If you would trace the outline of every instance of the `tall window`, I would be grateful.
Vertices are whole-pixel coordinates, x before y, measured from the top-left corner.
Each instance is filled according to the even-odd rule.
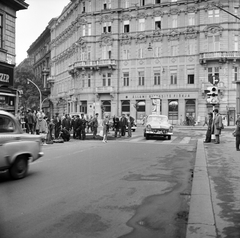
[[[130,58],[130,53],[129,49],[124,49],[123,52],[123,59],[125,59],[125,60]]]
[[[88,3],[88,12],[91,12],[92,10],[92,2],[90,0]]]
[[[194,69],[187,69],[187,84],[194,84]]]
[[[161,55],[161,47],[160,46],[156,46],[155,48],[154,46],[154,57],[160,57]]]
[[[139,73],[138,71],[139,85],[140,86],[144,86],[144,73],[145,72],[141,71]]]
[[[82,5],[82,10],[83,8],[82,12],[85,13],[86,9],[85,2],[83,2]]]
[[[131,0],[124,0],[124,8],[129,8],[130,6],[129,1]]]
[[[208,82],[213,83],[213,79],[212,76],[216,76],[219,77],[219,67],[209,67],[208,70]]]
[[[102,77],[102,86],[106,86],[106,74],[103,74]]]
[[[178,54],[178,42],[176,42],[172,41],[171,48],[171,56],[177,56]]]
[[[111,9],[111,0],[104,0],[103,4],[103,8],[104,10],[109,9]]]
[[[90,23],[88,23],[88,35],[91,36],[92,32],[92,24]]]
[[[103,25],[103,33],[111,33],[111,22],[105,22]]]
[[[111,86],[111,78],[112,74],[111,73],[107,73],[107,86]]]
[[[238,51],[238,35],[234,35],[234,51]]]
[[[161,0],[155,0],[155,4],[160,4],[161,2]]]
[[[238,16],[238,6],[235,6],[234,9],[234,13],[232,13],[236,16]],[[234,18],[237,23],[238,20],[235,16]]]
[[[188,13],[188,25],[191,26],[195,25],[195,13]]]
[[[123,86],[129,86],[129,72],[124,72],[123,75]]]
[[[171,71],[170,74],[170,84],[172,85],[176,85],[177,83],[177,72],[175,71]]]
[[[88,74],[88,87],[91,87],[91,74]]]
[[[124,26],[123,32],[125,33],[130,32],[130,24],[129,20],[127,20],[123,22]]]
[[[3,15],[0,14],[0,48],[3,48]]]
[[[169,100],[168,116],[168,119],[171,120],[178,120],[178,100]]]
[[[83,25],[82,32],[82,36],[86,36],[86,25]]]
[[[177,28],[178,26],[177,22],[178,18],[178,16],[177,15],[173,15],[172,18],[172,28]]]
[[[220,50],[220,36],[218,35],[214,35],[216,36],[208,36],[208,48],[209,52],[218,51]]]
[[[155,71],[154,74],[154,85],[160,85],[160,71]]]
[[[122,112],[130,112],[130,101],[128,100],[126,101],[122,101]]]
[[[88,46],[87,49],[87,60],[89,60],[90,62],[91,58],[91,46]]]
[[[189,39],[187,43],[188,55],[192,55],[196,53],[196,51],[195,48],[196,50],[195,45],[195,40],[193,39]]]
[[[234,67],[234,81],[237,81],[238,79],[238,67]]]
[[[145,31],[145,19],[139,19],[139,31]]]
[[[140,6],[144,6],[145,4],[145,0],[140,0]]]
[[[220,12],[219,9],[212,9],[214,10],[209,10],[208,13],[208,21],[210,24],[215,23],[219,23],[219,16]]]
[[[111,52],[111,46],[103,46],[102,49],[102,59],[111,59],[111,54],[112,50]]]
[[[161,17],[155,17],[155,30],[160,30],[161,28]]]
[[[139,48],[138,51],[138,59],[144,58],[143,57],[143,48]]]

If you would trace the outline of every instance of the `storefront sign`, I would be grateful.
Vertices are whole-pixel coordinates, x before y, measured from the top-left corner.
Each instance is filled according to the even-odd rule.
[[[13,86],[13,74],[14,70],[13,68],[2,65],[0,65],[0,84],[9,86]]]
[[[156,97],[163,99],[167,99],[182,98],[191,98],[196,97],[196,95],[194,96],[190,94],[186,93],[182,93],[166,94],[162,93],[164,94],[157,94],[159,95],[154,94],[150,95],[132,95],[132,98],[139,99],[145,99],[149,98]]]

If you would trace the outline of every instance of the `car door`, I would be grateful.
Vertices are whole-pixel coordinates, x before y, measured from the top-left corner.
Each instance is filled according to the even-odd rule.
[[[9,166],[9,162],[7,159],[7,152],[5,148],[5,145],[11,141],[15,140],[16,136],[15,132],[16,128],[14,121],[10,117],[3,115],[0,114],[0,169],[3,169]]]

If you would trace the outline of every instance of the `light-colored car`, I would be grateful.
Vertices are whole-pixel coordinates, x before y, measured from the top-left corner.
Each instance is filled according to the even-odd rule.
[[[43,156],[42,147],[42,143],[41,136],[37,135],[31,135],[23,132],[21,127],[19,123],[16,119],[12,114],[2,110],[0,110],[0,171],[8,170],[11,178],[15,179],[19,179],[23,178],[27,175],[29,162],[32,162]]]
[[[146,118],[144,132],[144,136],[147,140],[148,139],[152,136],[156,136],[167,137],[169,141],[170,139],[171,141],[171,137],[173,134],[173,126],[169,123],[168,118],[167,116],[163,115],[150,115]]]

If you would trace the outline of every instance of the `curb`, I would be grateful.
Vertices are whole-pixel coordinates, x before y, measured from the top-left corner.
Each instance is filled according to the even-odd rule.
[[[197,144],[197,148],[195,165],[194,169],[191,196],[189,213],[189,217],[188,221],[186,238],[210,238],[217,237],[216,230],[215,222],[212,203],[211,198],[210,184],[208,174],[206,157],[203,143],[203,139],[199,139]]]

